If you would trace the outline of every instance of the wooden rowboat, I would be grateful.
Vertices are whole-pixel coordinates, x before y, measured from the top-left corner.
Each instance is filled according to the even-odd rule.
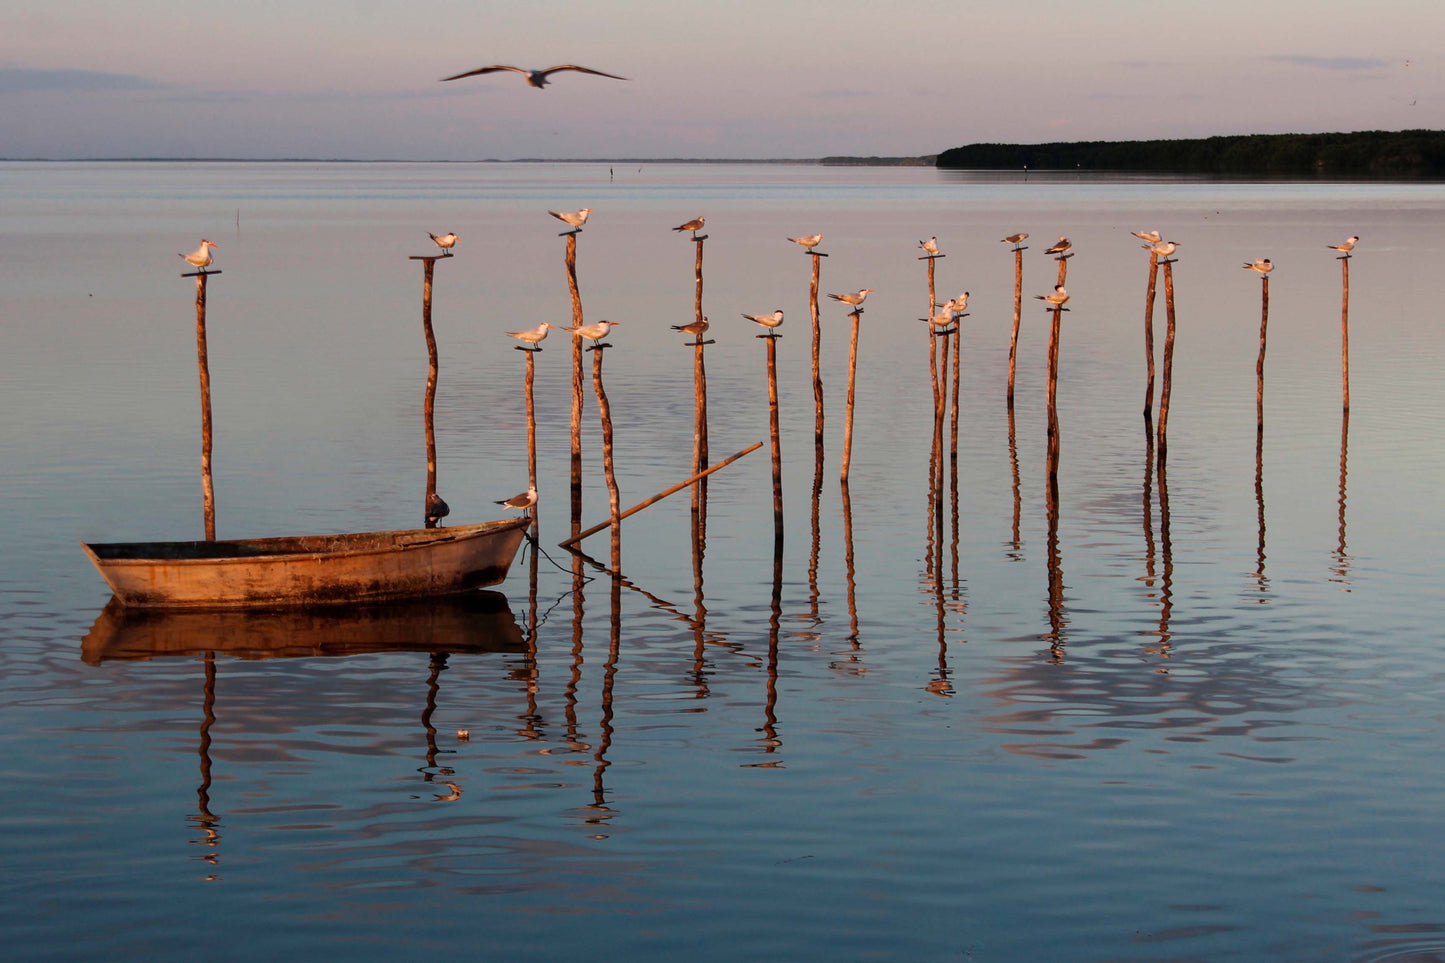
[[[146,608],[221,608],[297,606],[353,603],[451,594],[498,583],[505,578],[531,519],[525,517],[446,528],[218,541],[81,544],[122,605]]]

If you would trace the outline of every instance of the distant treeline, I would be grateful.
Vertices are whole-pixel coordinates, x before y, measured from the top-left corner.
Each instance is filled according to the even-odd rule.
[[[974,144],[946,150],[937,156],[938,168],[984,170],[1063,170],[1171,172],[1234,175],[1384,177],[1445,177],[1445,131],[1420,130],[1309,134],[1247,135],[1180,140],[1066,142],[1026,145],[1004,144]]]

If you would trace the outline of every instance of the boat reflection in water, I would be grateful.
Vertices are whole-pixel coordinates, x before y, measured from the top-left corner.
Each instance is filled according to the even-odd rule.
[[[81,659],[92,666],[111,660],[143,660],[158,657],[221,653],[243,659],[257,659],[335,656],[382,652],[476,653],[524,651],[524,639],[504,594],[488,591],[473,591],[450,596],[356,606],[266,610],[147,610],[125,607],[112,598],[82,641]]]

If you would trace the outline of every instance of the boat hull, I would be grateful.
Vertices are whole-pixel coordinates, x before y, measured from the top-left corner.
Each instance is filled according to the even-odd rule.
[[[521,518],[445,528],[207,542],[81,543],[120,603],[136,608],[257,608],[338,604],[443,595],[496,584],[505,578],[530,520]]]

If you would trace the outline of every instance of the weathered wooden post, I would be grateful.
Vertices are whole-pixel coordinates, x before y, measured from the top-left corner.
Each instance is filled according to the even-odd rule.
[[[1260,342],[1256,368],[1257,372],[1257,431],[1262,433],[1264,423],[1263,408],[1264,386],[1264,377],[1269,306],[1269,277],[1266,273],[1261,276],[1262,289],[1262,301],[1260,335]]]
[[[1144,346],[1146,354],[1147,377],[1146,382],[1146,396],[1143,411],[1145,419],[1151,419],[1155,384],[1155,360],[1153,314],[1155,300],[1158,268],[1158,254],[1151,246],[1149,276],[1146,293],[1146,300],[1144,320]]]
[[[423,262],[424,276],[422,314],[423,327],[428,349],[429,366],[424,405],[424,414],[427,466],[426,493],[424,505],[424,522],[426,529],[435,528],[438,521],[435,506],[437,502],[437,468],[434,423],[434,409],[439,369],[437,348],[432,323],[432,297],[434,266],[436,261],[447,255],[431,255],[427,256],[410,256],[409,260],[419,260]]]
[[[1350,408],[1349,375],[1349,349],[1348,326],[1349,292],[1349,263],[1352,256],[1347,252],[1339,257],[1342,268],[1342,319],[1341,323],[1342,335],[1342,388],[1343,410],[1348,412]]]
[[[862,307],[855,306],[850,316],[852,323],[849,358],[849,368],[845,416],[844,436],[841,469],[841,478],[846,493],[846,484],[848,480],[851,460],[851,447],[854,413],[857,353]]]
[[[599,342],[587,349],[593,352],[593,383],[598,405],[602,431],[604,476],[608,490],[611,526],[611,565],[613,573],[620,572],[620,497],[615,475],[613,455],[613,428],[609,405],[602,381],[602,364],[603,352],[609,345]]]
[[[212,416],[206,322],[207,279],[210,275],[219,275],[221,271],[209,271],[201,268],[194,272],[183,273],[180,277],[196,277],[196,332],[200,396],[201,404],[202,454],[201,460],[205,538],[208,542],[216,539],[214,493],[212,471]]]
[[[1053,305],[1047,367],[1047,457],[1049,474],[1051,479],[1056,477],[1060,454],[1060,433],[1057,412],[1057,389],[1061,332],[1061,315],[1065,308],[1060,303]]]
[[[812,327],[812,361],[813,391],[815,402],[815,448],[822,453],[824,430],[824,397],[820,369],[820,347],[821,333],[819,308],[820,258],[826,255],[811,249],[812,267],[810,290],[810,315]]]
[[[700,331],[695,340],[695,432],[693,474],[706,469],[708,461],[708,427],[706,399],[706,376],[703,350],[704,342]],[[707,323],[702,307],[703,285],[703,245],[708,235],[694,237],[696,248],[695,279],[695,324],[706,330]],[[705,502],[707,487],[705,480],[695,489],[694,504],[699,505]]]
[[[544,349],[539,346],[518,345],[515,349],[525,352],[524,390],[527,431],[529,488],[536,490],[538,481],[537,474],[536,429],[534,398],[534,355]],[[534,529],[538,520],[538,508],[535,502],[528,511],[532,518]]]
[[[1176,330],[1175,304],[1172,271],[1173,257],[1167,257],[1160,261],[1164,268],[1165,294],[1167,322],[1167,328],[1162,363],[1158,433],[1158,455],[1161,465],[1167,456],[1167,425],[1172,384],[1172,367]]]
[[[572,348],[573,369],[572,373],[570,474],[571,488],[571,521],[574,534],[581,524],[582,498],[581,415],[584,397],[583,382],[583,360],[581,339],[574,337]],[[565,263],[572,309],[573,329],[583,327],[583,311],[576,276],[576,250],[577,230],[562,233],[566,238]]]
[[[780,555],[783,538],[783,503],[779,411],[776,364],[776,341],[779,336],[771,331],[755,337],[765,340],[772,461],[772,476],[775,531],[775,545]]]
[[[1022,253],[1027,247],[1016,243],[1014,248],[1015,270],[1014,313],[1009,355],[1009,369],[1007,395],[1007,404],[1012,407],[1014,396],[1017,345],[1021,322],[1022,276]]]
[[[942,402],[937,359],[937,343],[938,333],[934,324],[929,323],[929,334],[930,372],[935,411],[938,412]],[[927,267],[928,309],[924,318],[932,318],[936,312],[935,260],[946,255],[936,253],[936,244],[935,251],[927,253],[917,259],[926,261]]]
[[[956,463],[958,455],[959,401],[961,378],[961,357],[962,349],[961,322],[966,313],[960,313],[955,320],[955,327],[953,336],[955,340],[952,379],[952,391],[950,421],[951,444],[950,449],[951,460]]]

